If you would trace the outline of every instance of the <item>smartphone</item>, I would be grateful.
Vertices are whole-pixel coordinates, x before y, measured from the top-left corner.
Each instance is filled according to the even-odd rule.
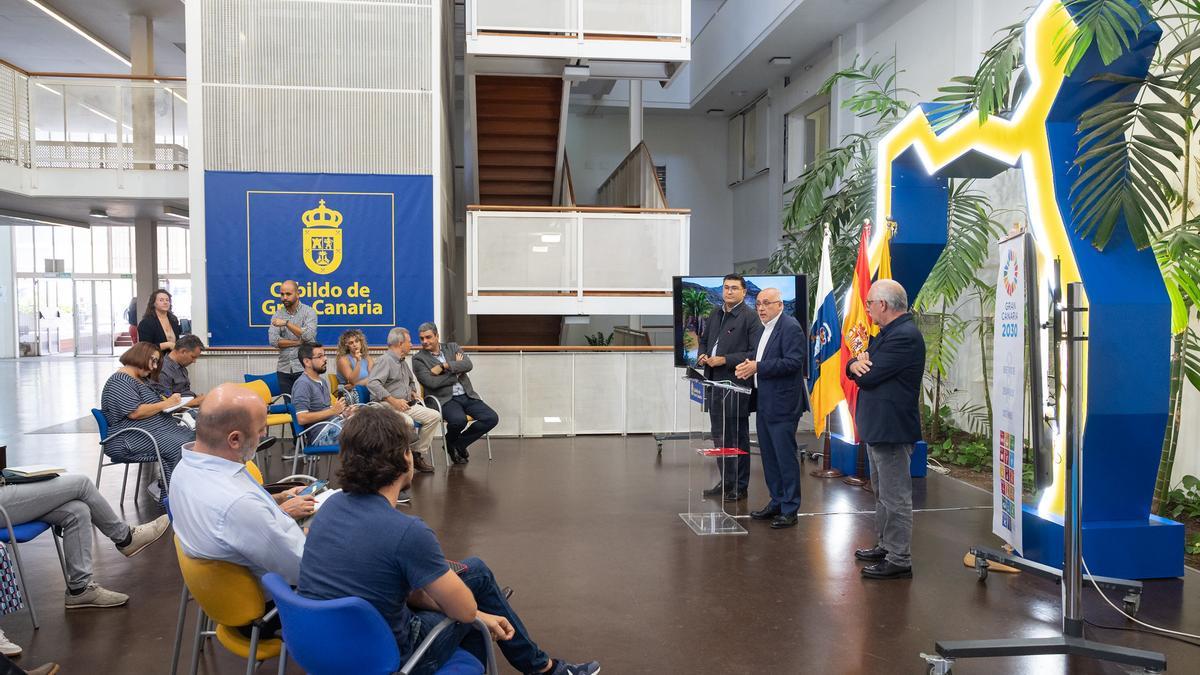
[[[314,495],[325,489],[328,483],[328,480],[318,480],[308,486],[298,493],[298,496],[303,496]]]

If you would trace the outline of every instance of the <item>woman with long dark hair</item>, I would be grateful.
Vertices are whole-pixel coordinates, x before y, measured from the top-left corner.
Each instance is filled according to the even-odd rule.
[[[138,325],[138,337],[140,341],[149,342],[156,345],[161,353],[165,354],[173,349],[176,341],[181,332],[181,327],[180,323],[172,311],[172,296],[167,290],[159,288],[152,293],[143,316]]]
[[[183,444],[196,440],[194,433],[165,411],[181,403],[179,393],[163,399],[150,385],[149,381],[156,378],[163,357],[155,344],[142,340],[120,356],[121,367],[106,381],[101,397],[101,409],[108,423],[110,435],[127,428],[136,427],[148,431],[157,443],[163,466],[163,480],[160,484],[161,496],[165,496],[171,473],[180,459]],[[155,460],[154,447],[149,438],[139,433],[127,433],[119,436],[104,446],[104,453],[114,460],[126,462],[150,462]]]

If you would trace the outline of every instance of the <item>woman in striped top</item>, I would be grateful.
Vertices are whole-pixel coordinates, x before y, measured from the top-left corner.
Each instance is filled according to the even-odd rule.
[[[140,428],[150,433],[157,443],[162,462],[163,476],[159,484],[161,499],[166,497],[171,473],[181,457],[182,445],[195,440],[195,433],[164,411],[180,403],[180,395],[176,394],[164,399],[151,388],[147,381],[156,378],[161,358],[157,345],[149,342],[139,342],[119,357],[122,365],[106,382],[101,397],[101,408],[108,422],[110,435],[128,428]],[[104,446],[104,453],[114,460],[124,462],[150,462],[155,460],[154,446],[144,434],[129,433],[120,435]]]

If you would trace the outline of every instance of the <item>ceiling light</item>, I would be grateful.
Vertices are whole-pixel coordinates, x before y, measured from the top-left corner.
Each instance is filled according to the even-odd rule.
[[[777,56],[769,59],[768,63],[772,66],[788,66],[792,64],[792,58],[785,56]]]
[[[41,224],[56,225],[62,225],[87,228],[89,225],[85,222],[60,218],[4,209],[0,209],[0,217],[5,217],[18,220]]]
[[[170,205],[163,205],[163,217],[178,220],[186,221],[190,220],[189,211]]]
[[[89,217],[94,218],[101,219],[105,219],[110,218],[106,210],[101,208],[94,208],[90,210]]]
[[[711,108],[706,110],[706,114],[710,116],[721,116],[725,114],[725,109],[721,108]]]
[[[39,0],[25,0],[30,4],[73,31],[128,67],[132,68],[132,64],[129,59],[73,21],[53,8],[44,4]]]
[[[540,236],[541,242],[546,243],[560,243],[561,241],[562,235],[558,233],[550,233],[548,234],[543,234]]]
[[[532,246],[532,252],[537,253],[549,253],[549,247],[545,246]]]

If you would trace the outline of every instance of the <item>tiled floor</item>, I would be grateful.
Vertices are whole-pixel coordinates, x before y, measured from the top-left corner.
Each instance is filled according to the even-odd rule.
[[[919,652],[932,650],[934,640],[1055,635],[1058,631],[1058,586],[1026,575],[992,575],[985,586],[960,562],[968,545],[991,542],[989,495],[936,474],[917,483],[914,551],[916,575],[912,581],[874,582],[861,580],[851,549],[871,543],[871,495],[841,483],[804,476],[803,510],[808,513],[793,530],[774,531],[750,522],[748,537],[696,537],[676,515],[687,508],[691,452],[687,443],[668,444],[660,457],[651,437],[603,437],[495,440],[495,462],[477,452],[468,466],[417,478],[413,511],[434,526],[451,558],[479,554],[516,593],[512,601],[539,642],[550,654],[602,660],[605,673],[925,673]],[[48,539],[23,548],[43,626],[35,635],[24,612],[0,618],[0,626],[28,651],[19,661],[27,665],[58,659],[67,673],[160,673],[168,670],[181,582],[172,550],[166,539],[135,559],[126,560],[104,541],[97,543],[96,580],[133,596],[129,606],[120,609],[63,611],[62,579]],[[95,433],[28,434],[87,415],[113,366],[111,360],[0,361],[0,391],[13,392],[9,405],[0,406],[0,444],[8,444],[9,463],[54,461],[93,476],[98,452]],[[1200,633],[1200,576],[1189,570],[1185,579],[1148,582],[1141,619],[1180,630]],[[1124,669],[1088,660],[1041,657],[955,664],[955,673],[1122,673]],[[1090,635],[1123,645],[1166,651],[1174,672],[1195,672],[1200,649],[1142,634],[1088,629]],[[204,652],[203,673],[242,673],[240,663],[218,647]],[[1085,616],[1099,623],[1125,625],[1092,591],[1085,592]],[[115,504],[120,488],[119,472],[107,470],[101,489]],[[756,458],[749,505],[757,507],[765,494]],[[147,499],[137,514],[129,497],[124,508],[131,521],[158,515]],[[275,672],[270,661],[259,672]]]

